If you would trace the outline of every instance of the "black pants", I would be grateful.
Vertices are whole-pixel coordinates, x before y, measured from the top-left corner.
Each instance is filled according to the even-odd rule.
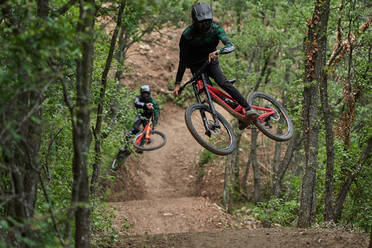
[[[224,75],[220,66],[218,60],[215,61],[210,63],[204,70],[204,71],[209,77],[213,78],[216,83],[234,99],[242,106],[246,109],[249,109],[249,105],[245,98],[241,95],[239,91],[230,83],[229,82]],[[196,73],[202,65],[203,64],[199,64],[199,65],[192,66],[190,69],[192,73]]]
[[[140,118],[139,116],[136,116],[135,121],[134,121],[132,129],[126,134],[126,141],[128,141],[131,137],[131,136],[135,135],[139,132],[141,131],[141,123],[144,128],[147,124],[147,119]]]

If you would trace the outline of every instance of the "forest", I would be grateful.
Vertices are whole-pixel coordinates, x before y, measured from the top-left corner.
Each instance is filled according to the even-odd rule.
[[[112,172],[110,165],[136,117],[133,101],[142,83],[150,84],[162,112],[171,104],[184,110],[194,100],[191,86],[176,98],[172,95],[178,64],[178,42],[182,32],[191,23],[190,10],[196,0],[28,0],[2,0],[0,7],[0,247],[115,247],[124,237],[113,225],[115,214],[108,203],[110,188],[120,176]],[[372,4],[369,0],[217,0],[206,1],[213,9],[214,20],[221,24],[236,48],[230,55],[220,55],[220,64],[227,79],[237,78],[234,86],[245,96],[254,91],[264,92],[273,96],[285,106],[294,124],[294,136],[287,142],[278,142],[262,137],[256,128],[240,131],[236,120],[230,121],[237,139],[237,147],[231,155],[217,156],[195,143],[197,155],[190,168],[194,171],[195,187],[200,187],[196,196],[208,195],[208,182],[220,182],[212,199],[226,214],[242,219],[254,216],[264,227],[299,228],[310,229],[316,227],[339,229],[359,233],[372,240],[372,114],[372,34],[371,30]],[[155,65],[162,60],[169,62],[169,68],[158,71],[162,76],[162,84],[146,82],[148,72],[139,71],[137,80],[131,76],[136,69],[133,65],[133,56],[141,46],[145,56],[150,56],[155,43],[150,37],[160,35],[166,54],[151,62]],[[167,135],[168,142],[179,137]],[[190,135],[186,132],[178,135]]]

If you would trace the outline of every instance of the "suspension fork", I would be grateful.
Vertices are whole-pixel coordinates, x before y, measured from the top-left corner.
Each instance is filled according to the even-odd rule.
[[[200,75],[203,77],[201,78],[203,83],[203,88],[205,91],[207,96],[208,102],[208,104],[211,110],[214,121],[214,123],[212,127],[213,128],[217,127],[218,128],[220,127],[215,109],[209,92],[207,89],[206,76],[204,73]],[[205,134],[209,136],[211,135],[211,129],[209,125],[208,126],[208,121],[205,114],[205,110],[204,109],[200,109],[200,113],[202,118],[204,127],[206,131]],[[201,101],[200,94],[201,93],[200,91],[197,84],[195,83],[193,83],[193,87],[194,93],[198,103],[200,104],[204,103]]]
[[[212,112],[213,117],[214,121],[213,127],[220,127],[219,122],[217,117],[217,113],[214,106],[213,102],[211,98],[210,92],[209,92],[207,83],[206,83],[208,79],[205,73],[202,73],[201,76],[203,84],[203,86],[205,90],[207,96],[208,102],[208,104]]]
[[[204,109],[200,109],[200,113],[202,118],[204,127],[206,132],[204,133],[209,136],[211,135],[211,133],[208,127],[208,122],[205,114],[205,110]],[[200,93],[201,93],[196,83],[194,83],[192,84],[194,92],[194,93],[198,103],[201,104],[202,104],[201,98],[200,97]]]

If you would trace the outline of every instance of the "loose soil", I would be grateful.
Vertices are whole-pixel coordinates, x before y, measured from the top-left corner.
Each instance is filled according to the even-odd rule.
[[[116,229],[120,235],[120,241],[114,247],[201,247],[206,248],[211,247],[341,247],[356,248],[368,246],[368,235],[328,229],[311,229],[307,230],[283,228],[263,228],[258,220],[252,220],[247,223],[242,223],[234,217],[228,214],[218,205],[217,196],[208,198],[211,192],[217,192],[215,187],[221,187],[224,172],[223,165],[214,170],[209,170],[207,176],[208,182],[197,183],[196,170],[200,153],[203,149],[193,138],[187,129],[184,120],[184,110],[172,103],[166,103],[162,108],[159,124],[156,128],[167,136],[167,144],[159,150],[131,155],[116,173],[109,202],[117,216],[113,221]],[[178,38],[182,31],[178,29],[171,32],[169,30],[151,35],[146,39],[155,41],[150,46],[144,43],[131,48],[128,61],[133,70],[122,79],[123,84],[134,89],[145,83],[151,84],[155,94],[168,94],[168,83],[174,79],[178,58]],[[200,191],[200,183],[204,187]],[[161,34],[167,32],[167,36]]]

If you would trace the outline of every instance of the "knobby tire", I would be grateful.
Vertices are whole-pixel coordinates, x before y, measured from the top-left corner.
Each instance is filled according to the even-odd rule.
[[[188,107],[185,113],[185,121],[188,128],[192,135],[197,141],[201,145],[208,150],[215,154],[220,155],[226,155],[231,153],[235,150],[236,146],[236,139],[233,131],[230,125],[222,115],[217,112],[217,118],[219,122],[221,127],[227,132],[228,139],[226,147],[218,147],[214,144],[200,136],[195,127],[193,123],[192,117],[193,113],[201,116],[201,111],[208,113],[212,116],[212,112],[209,107],[203,104],[195,104]],[[201,123],[194,123],[200,125],[204,122],[200,120]],[[216,143],[218,143],[218,137],[215,138],[217,139]],[[215,134],[216,137],[220,134]],[[197,111],[197,113],[193,112]],[[205,132],[205,127],[204,130]]]
[[[150,151],[158,149],[164,146],[166,142],[166,138],[164,134],[162,132],[155,130],[151,130],[150,133],[150,140],[152,136],[152,138],[155,142],[155,140],[159,140],[159,143],[154,145],[150,147],[146,147],[146,144],[137,144],[136,140],[142,136],[146,136],[144,132],[139,133],[133,138],[132,143],[134,147],[138,150],[143,151]]]
[[[265,100],[271,104],[279,114],[282,119],[281,127],[284,127],[285,133],[274,133],[272,129],[270,129],[263,123],[258,119],[254,121],[255,126],[264,134],[268,137],[272,139],[280,142],[289,140],[293,135],[294,129],[292,121],[285,108],[277,101],[272,97],[264,93],[260,92],[253,92],[248,96],[247,101],[250,105],[254,105],[261,100]],[[259,107],[265,107],[264,105]]]

